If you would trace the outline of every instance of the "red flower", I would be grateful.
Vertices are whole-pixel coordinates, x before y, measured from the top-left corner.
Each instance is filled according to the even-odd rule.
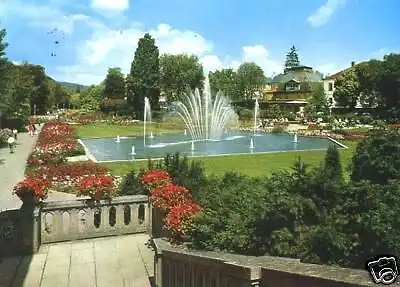
[[[34,178],[28,178],[20,182],[14,187],[13,192],[22,200],[28,195],[32,195],[38,202],[43,201],[47,196],[49,184],[47,181],[42,178],[36,178],[38,177]]]
[[[194,203],[186,203],[184,204],[178,205],[172,208],[168,213],[164,220],[165,224],[165,228],[173,234],[177,239],[183,235],[188,235],[191,229],[194,216],[201,211],[200,206]]]
[[[168,184],[172,182],[171,178],[167,172],[163,170],[150,170],[142,175],[142,184],[146,185],[150,191],[156,188],[161,187]]]
[[[150,198],[153,203],[154,207],[161,208],[165,212],[167,212],[173,208],[180,205],[185,204],[192,201],[191,195],[185,187],[172,184],[166,185],[153,190]]]
[[[77,196],[89,196],[93,199],[97,200],[104,199],[110,199],[112,196],[115,190],[114,178],[111,176],[88,176],[90,177],[83,178],[80,183],[78,187],[78,191]]]

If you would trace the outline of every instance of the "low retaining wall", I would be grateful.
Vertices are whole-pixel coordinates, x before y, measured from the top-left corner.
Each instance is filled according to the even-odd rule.
[[[258,257],[237,255],[219,252],[196,251],[174,246],[162,239],[153,239],[155,249],[154,266],[156,287],[228,287],[232,286],[243,287],[253,286],[258,287],[342,287],[369,286],[376,286],[367,272],[363,270],[340,268],[330,266],[300,263],[297,259],[284,258],[265,256]]]

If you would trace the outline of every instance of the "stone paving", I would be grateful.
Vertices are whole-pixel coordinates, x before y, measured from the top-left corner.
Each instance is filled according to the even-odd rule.
[[[151,287],[149,279],[153,277],[153,251],[146,244],[149,239],[147,233],[121,236],[100,238],[42,245],[39,252],[33,256],[15,257],[0,259],[0,287],[6,287],[121,287]]]

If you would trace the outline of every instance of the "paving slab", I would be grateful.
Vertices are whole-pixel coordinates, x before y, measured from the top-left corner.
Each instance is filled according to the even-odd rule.
[[[0,287],[10,287],[60,287],[131,287],[151,287],[149,277],[153,277],[153,251],[146,246],[150,236],[144,234],[129,235],[100,238],[42,245],[38,253],[32,256],[4,258],[0,260]]]

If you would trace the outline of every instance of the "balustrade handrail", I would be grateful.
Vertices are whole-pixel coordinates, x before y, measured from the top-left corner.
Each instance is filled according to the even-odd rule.
[[[88,204],[85,198],[77,198],[76,200],[60,201],[54,201],[46,202],[42,205],[41,209],[44,211],[49,211],[53,210],[75,208],[88,207]],[[133,203],[148,203],[148,196],[144,195],[127,195],[125,196],[120,196],[113,198],[110,200],[100,200],[95,203],[94,207],[98,207],[110,205],[130,204]]]
[[[250,282],[258,282],[253,286],[276,286],[283,282],[298,282],[299,285],[292,285],[295,286],[364,286],[375,286],[368,272],[364,270],[346,268],[324,265],[304,263],[297,259],[266,256],[249,256],[220,252],[193,250],[183,247],[172,246],[163,239],[153,239],[155,251],[155,276],[157,287],[164,287],[163,282],[166,280],[178,280],[176,274],[164,273],[170,269],[166,266],[174,262],[179,265],[188,264],[190,269],[211,273],[203,276],[207,277],[216,272],[221,276],[236,274],[237,278],[246,279]]]

